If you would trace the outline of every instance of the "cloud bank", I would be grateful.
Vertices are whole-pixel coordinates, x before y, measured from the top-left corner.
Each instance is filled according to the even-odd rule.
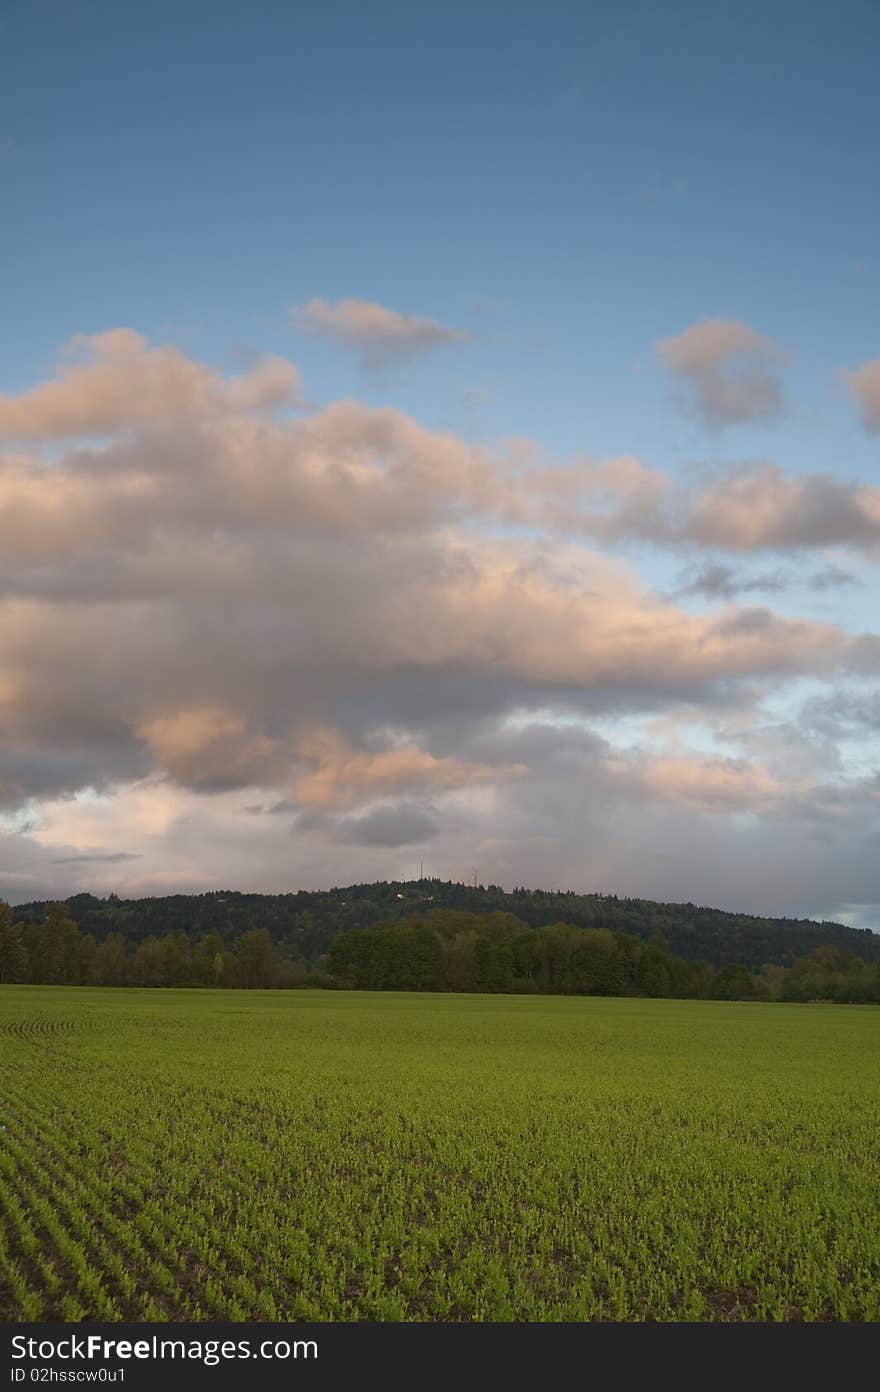
[[[850,577],[823,552],[840,546],[876,560],[880,538],[880,491],[825,474],[790,476],[770,463],[747,464],[691,486],[630,456],[555,463],[534,450],[483,450],[395,411],[344,400],[306,414],[296,367],[273,357],[232,378],[124,329],[76,341],[51,379],[0,401],[0,794],[0,893],[19,898],[85,886],[141,891],[225,885],[277,889],[405,873],[424,855],[434,872],[467,878],[476,858],[484,878],[694,898],[796,912],[850,900],[867,903],[879,832],[877,784],[847,759],[851,730],[769,714],[801,690],[856,693],[876,679],[880,639],[809,615],[772,609],[799,557],[812,555],[806,589],[830,590]],[[666,596],[642,579],[634,562],[648,549],[696,557],[677,592]],[[787,567],[744,578],[720,555],[782,555]],[[791,901],[792,865],[808,848],[811,868]],[[715,606],[697,613],[685,601],[697,593]]]

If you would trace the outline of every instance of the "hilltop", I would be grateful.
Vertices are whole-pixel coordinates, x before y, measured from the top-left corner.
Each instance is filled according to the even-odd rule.
[[[821,946],[836,946],[867,961],[880,960],[880,934],[835,922],[741,914],[689,903],[667,903],[595,893],[589,894],[521,888],[506,892],[498,886],[471,886],[451,881],[427,879],[406,882],[388,881],[274,895],[226,891],[134,899],[77,894],[65,901],[70,915],[83,933],[91,933],[99,942],[111,932],[119,933],[134,947],[148,937],[183,931],[192,939],[217,933],[226,945],[248,929],[265,928],[285,957],[313,966],[320,964],[338,933],[394,922],[431,909],[454,909],[483,914],[502,910],[534,928],[562,922],[585,928],[605,928],[649,941],[661,939],[670,952],[688,961],[705,961],[716,967],[739,962],[753,971],[768,963],[784,966]],[[43,919],[45,902],[31,902],[14,908],[14,919],[25,924]]]

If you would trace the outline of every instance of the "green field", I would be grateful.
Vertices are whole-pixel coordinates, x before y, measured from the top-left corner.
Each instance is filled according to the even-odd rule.
[[[0,1270],[0,1319],[597,1320],[880,1320],[880,1011],[876,1008],[572,998],[285,992],[152,991],[18,986],[0,988]]]

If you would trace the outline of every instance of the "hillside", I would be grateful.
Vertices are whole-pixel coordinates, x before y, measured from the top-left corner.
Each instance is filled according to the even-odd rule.
[[[481,914],[501,909],[535,928],[563,921],[579,927],[606,928],[647,940],[661,936],[672,953],[689,961],[706,961],[716,968],[735,961],[755,970],[767,962],[785,966],[819,946],[834,945],[867,961],[880,960],[880,935],[838,923],[744,915],[687,903],[673,904],[595,894],[519,889],[507,892],[495,886],[469,886],[455,882],[424,879],[417,882],[385,882],[277,895],[252,894],[229,891],[128,900],[80,894],[66,900],[68,911],[83,933],[92,933],[99,942],[110,932],[119,932],[134,946],[148,937],[183,931],[192,939],[216,932],[226,944],[251,928],[266,928],[284,955],[312,966],[320,963],[337,933],[395,921],[432,908],[459,909]],[[18,922],[34,922],[43,918],[45,903],[17,905],[13,915]]]

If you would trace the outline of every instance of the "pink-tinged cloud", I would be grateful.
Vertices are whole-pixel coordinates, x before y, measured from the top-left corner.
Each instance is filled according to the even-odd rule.
[[[470,522],[535,529],[559,537],[580,537],[604,545],[633,540],[680,550],[709,547],[741,552],[849,545],[873,555],[880,550],[880,489],[820,474],[789,476],[771,464],[751,464],[691,490],[631,456],[547,464],[534,446],[511,445],[501,455],[473,447],[450,432],[428,431],[400,411],[343,401],[302,419],[273,418],[272,407],[293,402],[299,381],[295,367],[279,359],[261,359],[242,377],[223,379],[175,349],[152,349],[132,330],[114,330],[87,340],[89,358],[19,396],[0,399],[0,427],[37,441],[63,433],[112,436],[109,447],[80,449],[59,459],[10,451],[0,454],[0,561],[57,564],[72,555],[80,573],[90,567],[92,587],[101,587],[93,552],[128,538],[139,543],[129,554],[111,545],[118,583],[131,583],[131,573],[165,569],[158,550],[184,528],[189,534],[183,557],[174,558],[208,586],[236,566],[242,537],[282,530],[329,536],[416,535]],[[211,529],[222,528],[232,544],[214,547]],[[154,534],[149,560],[141,551],[145,531]],[[27,589],[26,575],[19,569],[13,586]]]
[[[858,408],[865,430],[871,433],[880,432],[880,357],[865,362],[857,369],[851,372],[845,373],[845,378]]]
[[[33,442],[0,455],[0,798],[17,825],[36,825],[18,864],[43,865],[46,891],[63,875],[120,886],[188,887],[212,865],[222,882],[285,887],[293,873],[323,883],[351,879],[405,871],[415,845],[444,849],[450,874],[464,858],[501,875],[546,877],[576,865],[580,887],[616,808],[621,840],[642,816],[641,847],[649,849],[671,817],[690,833],[707,821],[778,820],[803,785],[763,751],[719,740],[717,758],[698,755],[652,724],[699,711],[710,724],[721,708],[758,723],[760,703],[805,676],[818,683],[871,677],[880,663],[880,640],[807,617],[781,617],[768,607],[727,604],[698,616],[643,584],[632,566],[594,549],[635,540],[698,553],[849,544],[870,553],[880,542],[878,490],[819,476],[791,477],[766,465],[751,466],[692,489],[629,455],[549,464],[528,441],[492,451],[423,427],[400,411],[345,401],[294,418],[272,413],[294,379],[270,362],[231,382],[174,350],[154,349],[128,330],[90,340],[85,362],[13,400],[16,424]],[[646,722],[646,749],[635,756],[583,731],[596,718],[611,728],[619,715]],[[59,451],[52,436],[64,430],[93,437]],[[541,717],[542,730],[516,734],[515,723]],[[602,864],[612,864],[617,841],[605,839]],[[722,572],[721,599],[738,593]]]
[[[712,813],[766,811],[780,800],[787,790],[785,785],[766,768],[744,759],[722,758],[703,758],[691,754],[685,755],[631,758],[610,758],[605,765],[611,776],[634,790],[638,789],[646,796],[681,806],[690,806]]]
[[[75,436],[99,436],[122,429],[190,419],[207,420],[296,403],[302,383],[296,366],[273,354],[260,358],[246,373],[228,378],[192,360],[173,347],[150,347],[147,339],[129,328],[121,328],[98,334],[73,337],[53,379],[17,396],[0,395],[0,439],[33,440]]]
[[[742,321],[723,319],[709,319],[691,326],[678,335],[658,342],[657,351],[664,364],[685,389],[685,407],[711,426],[721,426],[770,420],[779,415],[784,407],[779,370],[788,357],[776,344]]]
[[[494,783],[528,774],[526,765],[494,766],[448,756],[438,757],[408,741],[379,750],[356,750],[335,730],[321,726],[304,734],[297,743],[296,756],[300,771],[294,776],[293,789],[296,802],[305,807],[345,809],[388,796],[427,790],[433,792]]]
[[[198,790],[208,791],[251,784],[262,785],[271,782],[278,764],[278,756],[273,741],[265,735],[252,735],[243,718],[217,704],[192,709],[178,709],[169,714],[152,716],[139,724],[133,732],[147,743],[158,767],[182,784]]]
[[[824,782],[755,770],[753,798],[744,772],[712,770],[713,761],[690,755],[694,768],[672,775],[668,755],[615,755],[596,738],[550,725],[507,736],[506,755],[529,764],[531,776],[501,784],[449,789],[425,802],[417,792],[356,814],[326,805],[297,815],[290,806],[255,807],[253,797],[233,790],[204,795],[158,777],[120,786],[110,796],[44,800],[29,834],[0,834],[0,895],[14,899],[61,896],[79,889],[135,895],[228,887],[259,888],[273,892],[416,875],[422,856],[426,873],[466,880],[478,868],[482,882],[513,886],[520,883],[724,905],[758,913],[810,910],[819,917],[838,918],[844,906],[863,905],[860,922],[877,925],[876,838],[877,782]]]
[[[400,313],[377,303],[348,298],[332,303],[320,298],[314,298],[291,311],[291,320],[300,329],[327,337],[359,351],[368,365],[376,366],[383,363],[417,357],[436,348],[466,341],[470,336],[467,332],[448,327],[431,318]]]
[[[687,536],[699,544],[741,551],[805,548],[849,544],[874,552],[880,548],[880,488],[837,480],[829,475],[786,476],[778,466],[756,465],[737,470],[692,499],[681,527]]]

